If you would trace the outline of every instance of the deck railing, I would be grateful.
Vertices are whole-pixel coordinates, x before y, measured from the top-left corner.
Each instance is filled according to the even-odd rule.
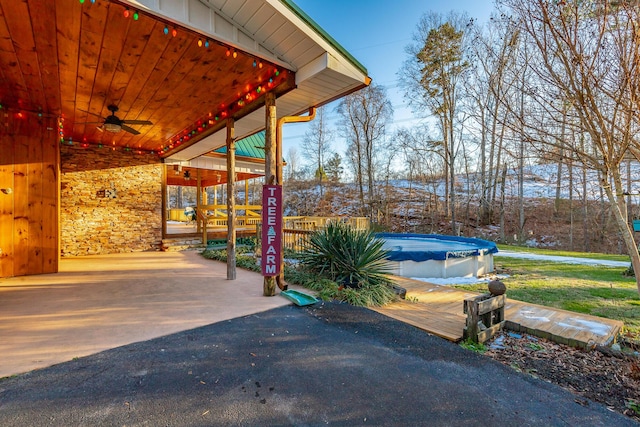
[[[358,230],[369,230],[369,219],[365,217],[330,217],[308,216],[288,216],[283,218],[283,233],[284,247],[293,250],[300,250],[305,247],[308,240],[308,236],[318,229],[322,229],[332,222],[339,222],[346,223]],[[228,224],[227,205],[202,205],[197,210],[198,227],[202,232],[203,243],[206,243],[208,230],[226,228]],[[260,236],[261,213],[262,205],[236,205],[236,218],[235,225],[247,231],[255,231],[259,240]]]

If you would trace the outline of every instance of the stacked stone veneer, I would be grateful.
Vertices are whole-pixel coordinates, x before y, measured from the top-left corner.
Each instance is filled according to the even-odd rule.
[[[77,145],[61,145],[61,204],[60,215],[61,237],[61,256],[118,253],[152,250],[159,250],[162,238],[162,161],[154,154],[137,154],[132,151],[118,150],[113,151],[105,147],[90,146],[85,148]],[[115,193],[115,199],[108,196]]]

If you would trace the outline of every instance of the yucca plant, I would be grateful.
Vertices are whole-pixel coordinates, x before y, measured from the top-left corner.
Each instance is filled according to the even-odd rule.
[[[372,232],[355,230],[348,225],[341,223],[330,223],[327,227],[314,233],[310,238],[308,248],[300,254],[300,259],[305,267],[309,270],[349,288],[357,288],[381,285],[387,287],[391,284],[387,276],[390,271],[386,260],[387,252],[383,248],[383,241],[377,239]]]

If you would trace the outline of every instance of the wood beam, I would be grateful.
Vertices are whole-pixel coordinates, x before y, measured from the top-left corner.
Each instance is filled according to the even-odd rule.
[[[234,118],[228,119],[226,128],[227,132],[226,140],[227,156],[227,228],[227,280],[236,280],[236,226],[235,222],[236,217],[235,204],[235,184],[236,180],[235,173],[235,137]]]
[[[276,156],[276,135],[277,131],[276,108],[276,100],[274,92],[265,94],[265,117],[266,125],[265,132],[265,184],[275,184],[277,179]],[[264,277],[263,288],[263,296],[274,296],[275,292],[276,282],[275,277],[268,277]]]

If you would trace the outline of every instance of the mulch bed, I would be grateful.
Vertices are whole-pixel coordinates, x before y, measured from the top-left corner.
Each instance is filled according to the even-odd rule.
[[[558,385],[576,394],[576,402],[583,405],[588,405],[588,399],[602,403],[612,410],[623,414],[640,422],[640,357],[637,351],[616,351],[606,347],[588,351],[573,348],[529,335],[503,331],[486,344],[488,350],[483,354],[517,370]]]

